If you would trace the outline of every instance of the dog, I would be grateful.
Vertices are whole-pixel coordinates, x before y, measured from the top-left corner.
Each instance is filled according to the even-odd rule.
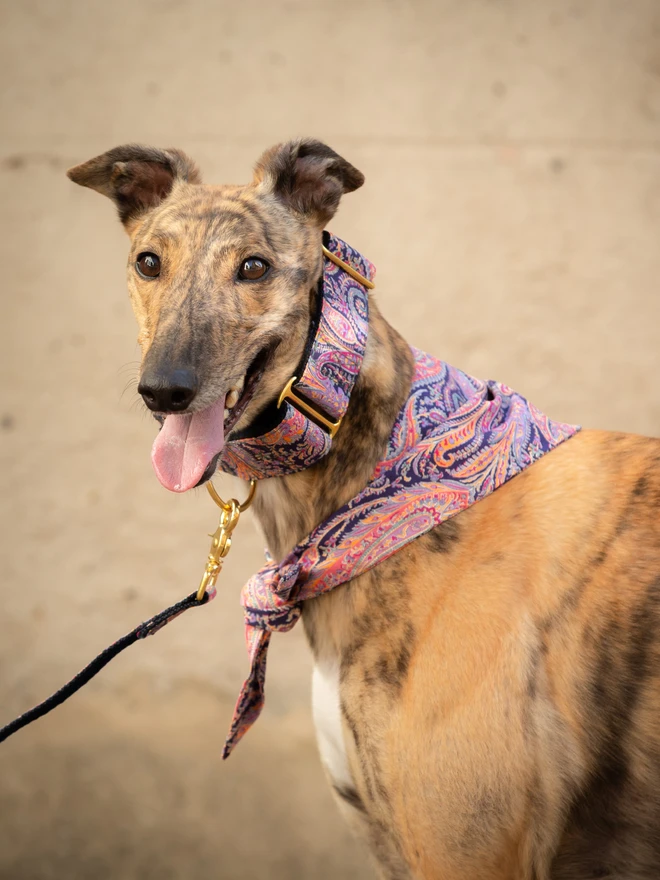
[[[660,440],[584,429],[484,498],[416,538],[389,558],[333,591],[304,603],[302,618],[314,659],[314,713],[323,763],[340,807],[356,831],[366,839],[383,878],[438,880],[649,880],[660,876]],[[305,139],[278,145],[264,153],[248,186],[203,186],[196,165],[182,152],[130,145],[116,148],[67,172],[73,181],[112,198],[130,239],[128,283],[142,350],[139,392],[160,421],[170,414],[202,414],[220,406],[224,436],[237,436],[274,402],[298,366],[309,334],[317,281],[323,272],[322,232],[344,196],[365,181],[357,169],[321,142]],[[414,367],[411,349],[385,319],[371,296],[366,353],[345,415],[328,454],[308,469],[262,480],[253,505],[274,558],[281,559],[310,532],[366,486],[387,444],[393,424],[409,394]],[[159,476],[177,492],[210,478],[218,460],[200,460]]]

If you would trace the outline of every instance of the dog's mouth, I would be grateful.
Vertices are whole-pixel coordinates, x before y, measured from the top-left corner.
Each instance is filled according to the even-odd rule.
[[[161,415],[162,427],[154,442],[152,450],[152,462],[157,476],[162,485],[171,491],[181,493],[201,484],[212,477],[227,438],[248,407],[278,345],[280,340],[266,345],[252,361],[241,382],[205,409],[194,413]]]

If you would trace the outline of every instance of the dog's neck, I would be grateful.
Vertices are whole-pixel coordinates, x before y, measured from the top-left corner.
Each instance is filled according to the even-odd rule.
[[[385,321],[372,298],[370,302],[369,332],[365,354],[359,377],[353,390],[348,409],[328,455],[319,462],[306,470],[286,476],[262,480],[253,506],[264,532],[270,552],[278,560],[317,525],[364,488],[384,452],[396,417],[409,393],[413,370],[413,359],[410,347],[396,331]]]

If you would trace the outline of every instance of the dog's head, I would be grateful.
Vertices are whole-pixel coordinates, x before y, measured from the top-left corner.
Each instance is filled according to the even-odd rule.
[[[184,491],[211,475],[226,435],[249,424],[266,405],[276,398],[301,358],[309,326],[316,283],[322,271],[321,231],[338,207],[341,196],[363,185],[363,174],[319,141],[304,139],[281,144],[267,151],[257,163],[252,183],[244,186],[203,186],[196,166],[183,152],[130,145],[118,147],[69,170],[69,179],[112,198],[132,242],[128,262],[128,287],[139,330],[142,359],[138,389],[148,407],[165,425],[154,448],[154,465],[163,484],[176,491]]]

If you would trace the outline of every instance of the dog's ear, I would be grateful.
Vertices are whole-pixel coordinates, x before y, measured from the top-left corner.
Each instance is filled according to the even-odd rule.
[[[265,152],[256,165],[254,181],[259,187],[270,191],[293,210],[314,220],[322,227],[336,212],[342,194],[354,191],[364,183],[364,175],[329,147],[319,141],[311,139],[300,139],[275,146]]]
[[[67,176],[77,184],[88,187],[112,199],[117,206],[122,223],[127,227],[138,217],[156,206],[169,195],[176,180],[197,183],[201,180],[199,172],[193,161],[182,152],[175,149],[162,150],[138,145],[123,145],[115,148],[67,171]]]

